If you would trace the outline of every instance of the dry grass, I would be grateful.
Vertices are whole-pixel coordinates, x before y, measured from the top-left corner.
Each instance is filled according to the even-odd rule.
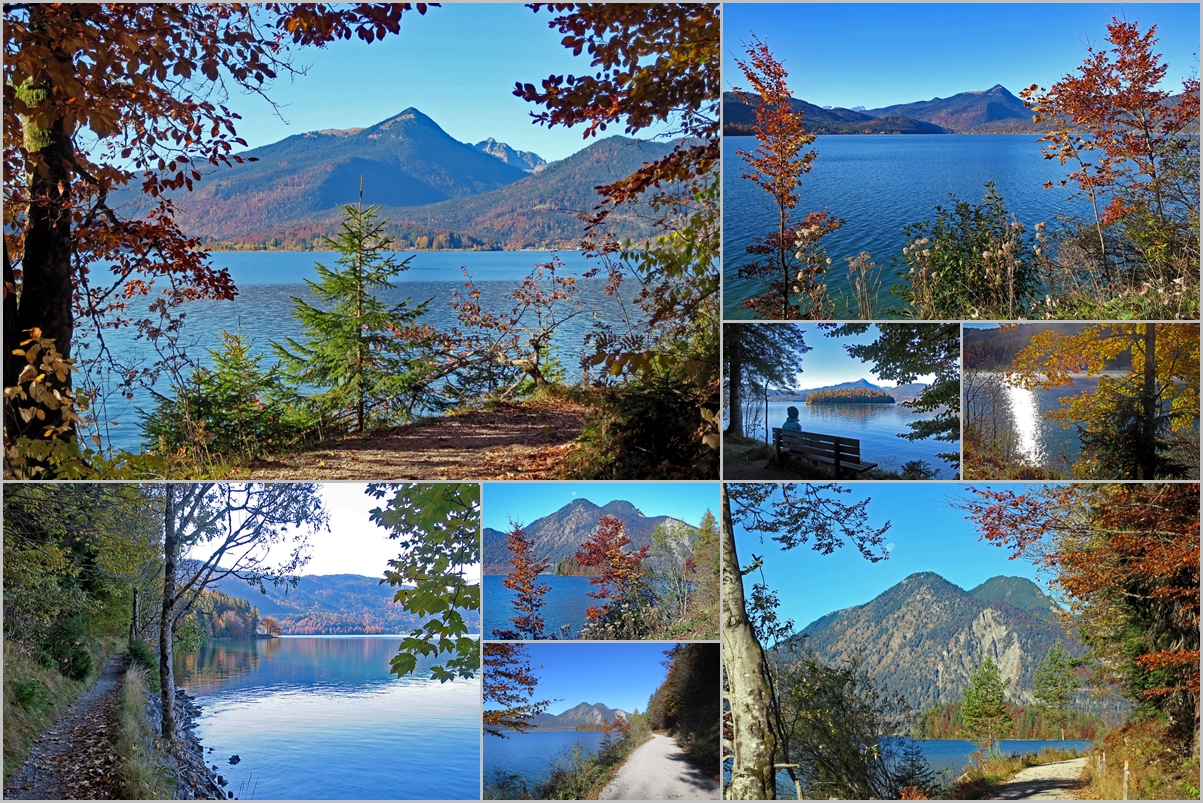
[[[118,731],[113,749],[122,758],[119,770],[123,794],[127,799],[146,800],[158,800],[172,798],[175,784],[170,769],[159,754],[150,725],[146,718],[147,688],[145,672],[139,667],[131,666],[126,670],[118,700]]]
[[[1091,751],[1085,774],[1091,793],[1099,799],[1122,800],[1124,790],[1123,779],[1125,762],[1128,766],[1128,799],[1174,800],[1200,799],[1198,744],[1191,748],[1168,738],[1165,725],[1152,721],[1127,724],[1109,733],[1100,745]]]

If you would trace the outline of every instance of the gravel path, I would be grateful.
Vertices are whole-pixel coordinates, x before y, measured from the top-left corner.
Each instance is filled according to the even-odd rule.
[[[1075,793],[1076,789],[1082,785],[1080,779],[1088,758],[1083,757],[1070,760],[1026,768],[998,787],[998,793],[994,799],[1007,800],[1037,799],[1068,800],[1079,799]]]
[[[505,479],[553,479],[565,477],[563,462],[576,448],[574,441],[584,427],[588,408],[576,403],[554,400],[539,400],[515,404],[503,404],[489,411],[472,411],[426,420],[385,432],[329,442],[278,460],[259,462],[245,471],[251,479],[323,480],[340,479],[362,480]]]
[[[700,799],[721,799],[721,791],[718,781],[695,767],[690,763],[673,738],[656,734],[652,739],[634,751],[600,795],[598,799],[621,800]]]
[[[76,699],[58,719],[38,738],[25,762],[11,778],[4,791],[5,799],[60,800],[89,799],[118,799],[122,796],[116,775],[117,758],[111,749],[117,726],[117,697],[122,671],[120,655],[110,659],[93,687]]]

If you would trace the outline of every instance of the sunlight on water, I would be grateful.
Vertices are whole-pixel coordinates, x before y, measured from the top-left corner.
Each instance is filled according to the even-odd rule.
[[[1045,452],[1040,425],[1041,415],[1035,391],[1012,385],[1005,383],[1014,428],[1017,438],[1019,450],[1027,460],[1035,464],[1043,464],[1045,460]]]

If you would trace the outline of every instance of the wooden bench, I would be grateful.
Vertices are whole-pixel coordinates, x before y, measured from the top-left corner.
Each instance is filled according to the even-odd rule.
[[[780,461],[782,452],[805,458],[816,463],[832,465],[837,479],[843,470],[858,474],[876,467],[877,463],[861,462],[859,439],[782,429],[774,426],[773,435],[776,459]]]

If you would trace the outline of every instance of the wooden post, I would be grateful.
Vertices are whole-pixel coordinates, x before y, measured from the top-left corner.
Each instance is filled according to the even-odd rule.
[[[836,436],[834,439],[834,473],[837,480],[840,478],[841,461],[841,448],[842,444],[840,436]]]
[[[1124,764],[1123,787],[1122,800],[1128,800],[1129,772],[1129,762],[1125,760]]]
[[[775,462],[780,465],[781,455],[781,430],[778,428],[774,428],[773,433],[773,440],[775,448]]]

